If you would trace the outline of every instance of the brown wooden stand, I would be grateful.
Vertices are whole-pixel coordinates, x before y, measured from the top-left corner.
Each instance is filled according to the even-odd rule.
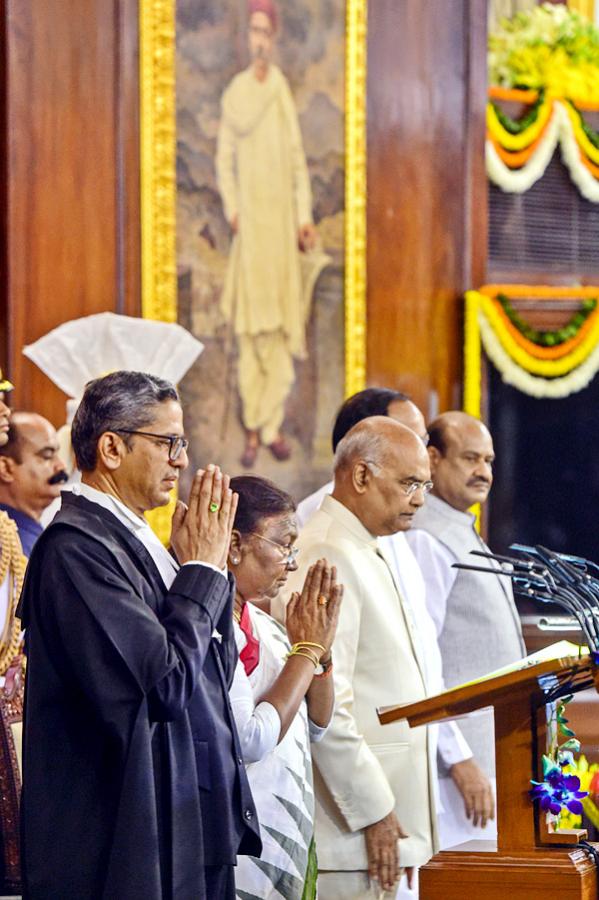
[[[534,900],[548,897],[552,892],[562,900],[595,900],[597,896],[597,873],[593,860],[576,844],[587,836],[583,830],[553,832],[547,827],[546,817],[529,798],[530,778],[541,781],[541,758],[546,746],[546,704],[550,700],[596,686],[596,669],[588,656],[547,661],[521,670],[462,687],[411,705],[379,709],[378,714],[382,724],[405,718],[413,727],[437,721],[456,718],[489,705],[494,707],[497,790],[498,842],[474,841],[437,853],[420,871],[420,900],[496,900]]]

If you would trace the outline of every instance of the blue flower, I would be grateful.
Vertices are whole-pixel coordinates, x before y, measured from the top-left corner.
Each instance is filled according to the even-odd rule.
[[[530,793],[532,800],[540,800],[540,808],[557,816],[564,808],[576,815],[582,814],[583,810],[581,799],[589,795],[587,791],[580,791],[580,780],[577,776],[563,773],[560,767],[554,766],[544,772],[545,781],[540,783],[535,781],[530,781],[534,786]]]

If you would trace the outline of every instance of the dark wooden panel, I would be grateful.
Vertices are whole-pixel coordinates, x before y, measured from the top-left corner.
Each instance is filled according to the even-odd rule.
[[[485,47],[486,12],[484,0],[377,0],[369,6],[368,85],[368,382],[406,389],[426,413],[460,404],[461,388],[461,292],[484,279],[486,247],[486,178],[484,170],[484,113],[486,97]]]
[[[137,35],[137,0],[5,0],[6,26],[7,106],[8,157],[7,162],[8,202],[8,368],[16,384],[15,405],[38,410],[59,424],[64,418],[64,397],[21,353],[21,348],[65,320],[107,310],[136,314],[139,309],[139,191]]]

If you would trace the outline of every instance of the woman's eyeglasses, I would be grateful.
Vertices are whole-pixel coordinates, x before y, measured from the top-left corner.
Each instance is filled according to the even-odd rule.
[[[268,543],[276,547],[283,556],[282,562],[283,561],[287,567],[295,562],[300,549],[294,546],[286,546],[255,532],[251,532],[251,534]]]

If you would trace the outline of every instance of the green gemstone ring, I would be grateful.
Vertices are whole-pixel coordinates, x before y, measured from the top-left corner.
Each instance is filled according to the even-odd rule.
[[[215,513],[219,511],[219,504],[218,504],[214,501],[212,501],[209,505],[209,510],[210,512]]]

